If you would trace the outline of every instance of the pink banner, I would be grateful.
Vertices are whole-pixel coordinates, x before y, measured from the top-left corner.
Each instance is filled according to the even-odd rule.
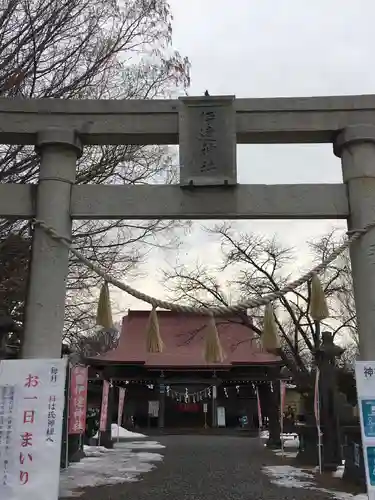
[[[119,397],[118,414],[118,418],[117,423],[119,428],[120,427],[122,422],[123,411],[125,396],[126,389],[124,388],[119,388]]]
[[[108,406],[109,384],[110,383],[106,380],[103,381],[102,400],[101,404],[100,421],[100,425],[99,430],[103,433],[106,429],[107,422]]]
[[[86,424],[87,398],[88,368],[84,366],[73,366],[70,371],[70,389],[69,410],[68,433],[71,434],[82,434],[85,432]]]

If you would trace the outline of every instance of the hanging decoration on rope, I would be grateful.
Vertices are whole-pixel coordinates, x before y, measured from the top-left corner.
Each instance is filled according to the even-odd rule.
[[[224,355],[219,336],[214,316],[210,313],[205,338],[205,348],[204,357],[207,364],[222,363],[224,359]]]
[[[147,351],[151,353],[162,353],[164,346],[160,333],[159,324],[157,315],[156,308],[153,307],[150,314],[147,326],[146,337],[146,341]]]
[[[329,317],[329,311],[324,291],[320,280],[318,276],[314,274],[311,280],[311,288],[310,307],[309,309],[310,315],[314,321],[319,322]]]
[[[169,397],[178,401],[193,402],[199,402],[207,400],[212,399],[212,395],[214,390],[214,386],[209,386],[204,389],[190,393],[187,387],[184,392],[180,392],[172,389],[170,386],[166,386],[166,395]],[[255,393],[259,385],[269,383],[269,381],[261,380],[253,382],[247,382],[244,386],[250,386]],[[224,386],[223,389],[223,394],[225,398],[229,398],[229,393],[228,388]],[[241,386],[237,385],[238,386],[233,387],[237,396],[240,394]]]
[[[273,304],[271,303],[266,305],[265,309],[263,325],[263,330],[261,338],[262,345],[265,351],[276,354],[278,349],[280,348],[280,341],[279,336],[277,331],[277,327],[275,319]]]
[[[101,288],[98,302],[96,320],[96,324],[104,328],[109,329],[113,329],[113,323],[111,306],[108,282],[105,280]]]
[[[212,387],[211,386],[202,390],[193,392],[194,393],[189,393],[188,387],[184,389],[186,390],[183,392],[176,391],[170,388],[167,392],[167,395],[174,399],[178,401],[183,401],[187,403],[190,402],[196,402],[211,398]]]

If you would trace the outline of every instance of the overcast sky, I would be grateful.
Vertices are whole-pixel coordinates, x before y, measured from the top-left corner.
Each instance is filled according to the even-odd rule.
[[[367,0],[315,0],[309,3],[298,0],[169,0],[173,14],[173,46],[183,55],[189,56],[192,66],[190,95],[202,95],[207,88],[211,94],[233,94],[239,97],[281,97],[375,93],[374,36],[375,1]],[[333,154],[331,145],[240,145],[238,149],[238,175],[240,183],[265,184],[342,182],[340,162]],[[134,280],[131,284],[151,295],[165,297],[156,269],[170,265],[177,257],[181,262],[207,259],[211,263],[220,256],[218,243],[207,238],[197,224],[178,255],[167,256],[161,252],[153,254],[144,270],[149,275],[141,280]],[[266,235],[276,235],[284,242],[297,248],[304,266],[310,267],[310,258],[306,250],[306,241],[320,236],[333,226],[345,229],[345,223],[338,221],[246,221],[240,227]],[[149,308],[138,301],[121,294],[121,308]]]

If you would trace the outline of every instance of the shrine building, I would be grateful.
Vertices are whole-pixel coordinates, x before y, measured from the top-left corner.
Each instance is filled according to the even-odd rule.
[[[274,386],[279,380],[282,363],[280,358],[264,351],[251,328],[232,315],[222,316],[215,320],[224,354],[224,362],[210,365],[204,360],[204,345],[208,318],[199,314],[168,311],[158,311],[159,326],[164,348],[162,353],[148,353],[146,347],[146,330],[150,311],[130,310],[123,319],[122,329],[117,347],[107,353],[89,359],[90,366],[101,373],[101,378],[112,381],[112,406],[109,411],[115,423],[117,412],[117,387],[126,386],[124,417],[124,426],[132,422],[137,428],[158,427],[163,428],[238,427],[241,421],[249,427],[258,428],[258,392],[263,417],[267,417],[268,407],[277,405],[271,403]]]

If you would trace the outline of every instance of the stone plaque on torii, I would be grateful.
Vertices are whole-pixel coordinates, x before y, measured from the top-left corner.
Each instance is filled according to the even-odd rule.
[[[0,217],[15,219],[37,219],[43,221],[61,235],[70,240],[73,219],[348,219],[349,229],[361,229],[375,221],[375,95],[360,96],[254,99],[236,99],[232,96],[193,97],[177,100],[117,101],[0,99],[0,144],[35,145],[40,155],[40,171],[38,187],[26,184],[0,184]],[[65,282],[68,271],[69,248],[50,238],[40,226],[34,232],[30,284],[26,306],[24,357],[59,357],[64,320]],[[236,184],[236,144],[252,144],[256,143],[333,143],[334,153],[342,159],[343,184],[250,185]],[[77,159],[84,147],[109,144],[180,144],[181,185],[144,185],[140,186],[92,185],[75,185]],[[362,359],[375,359],[375,339],[373,332],[375,321],[375,231],[371,230],[351,245],[351,255],[361,354]]]

